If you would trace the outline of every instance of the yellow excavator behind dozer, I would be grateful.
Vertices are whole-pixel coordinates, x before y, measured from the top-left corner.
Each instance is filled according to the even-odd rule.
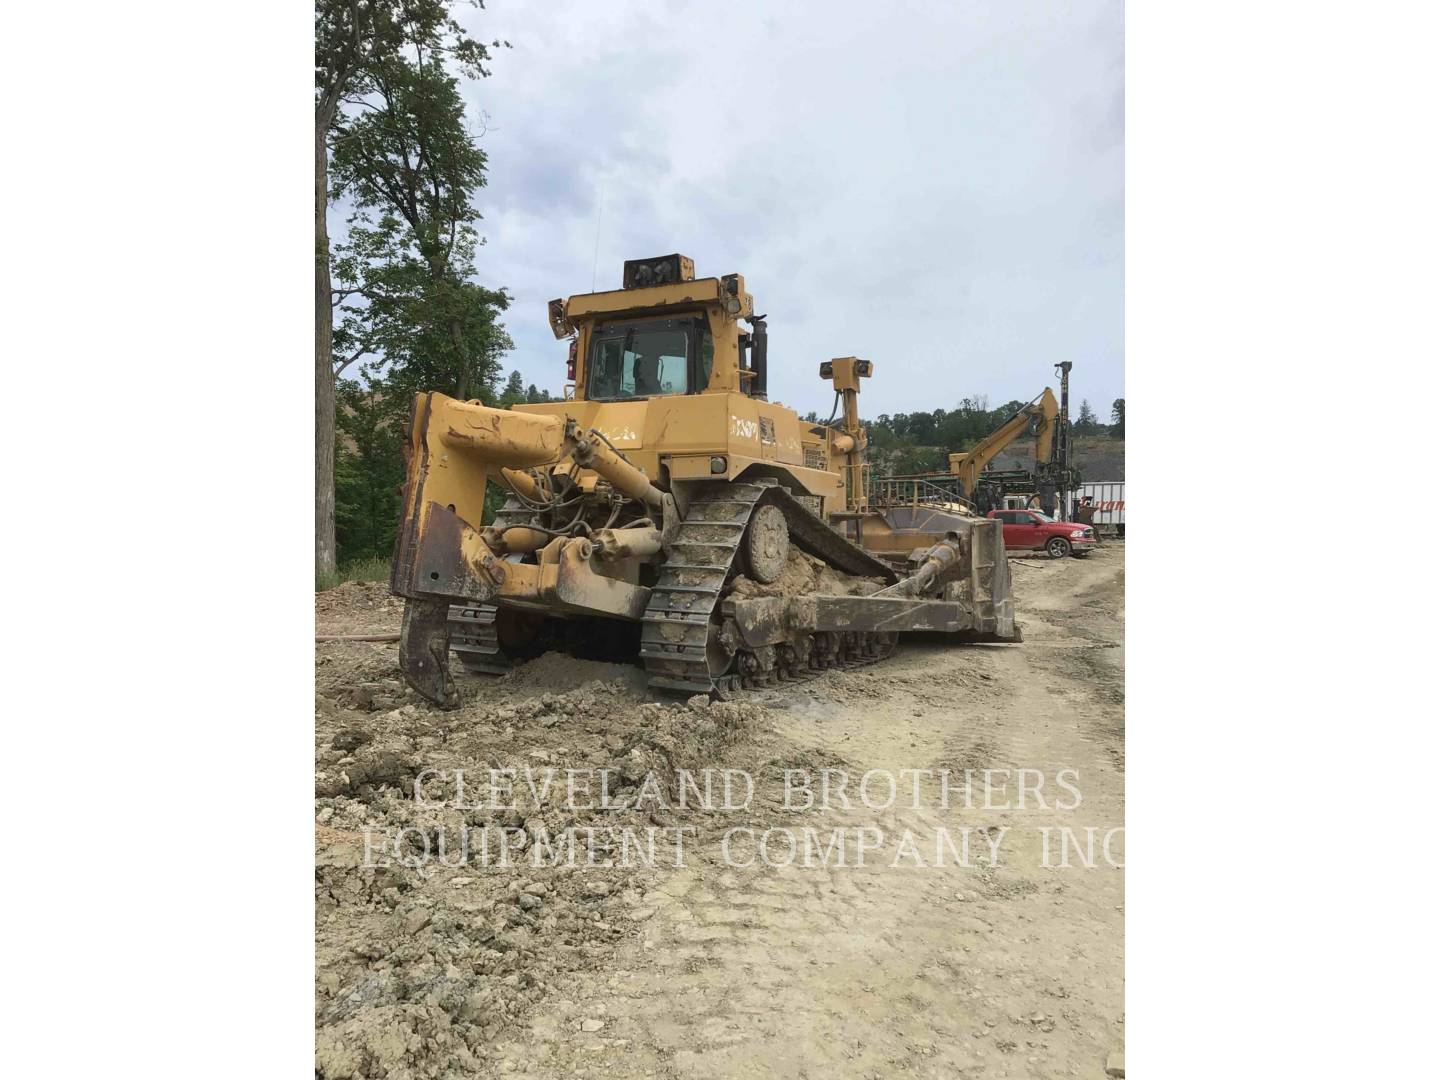
[[[887,656],[901,631],[942,631],[970,640],[1018,640],[1000,524],[957,511],[930,525],[928,545],[907,544],[905,527],[866,502],[865,433],[858,419],[858,386],[874,365],[853,356],[826,361],[820,368],[844,409],[840,427],[805,423],[793,410],[767,399],[768,329],[740,275],[695,279],[691,259],[674,255],[625,262],[622,289],[574,296],[548,305],[552,331],[570,343],[565,400],[499,409],[434,393],[417,394],[406,438],[407,475],[391,587],[407,600],[400,645],[401,670],[414,689],[442,705],[456,702],[450,654],[473,672],[501,672],[513,662],[555,648],[608,659],[640,657],[654,689],[719,695]],[[507,499],[488,526],[482,519],[488,484],[501,486]]]
[[[1047,387],[1040,394],[968,451],[948,454],[949,472],[959,477],[965,499],[976,501],[981,480],[988,465],[1016,439],[1028,433],[1035,436],[1035,460],[1038,468],[1051,459],[1056,419],[1060,413],[1060,407],[1052,391]]]

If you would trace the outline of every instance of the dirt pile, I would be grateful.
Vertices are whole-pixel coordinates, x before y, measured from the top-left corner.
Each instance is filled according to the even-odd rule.
[[[820,560],[792,546],[780,577],[772,584],[763,584],[743,576],[736,577],[731,595],[738,598],[820,595],[869,595],[886,586],[881,578],[870,578],[851,575],[833,569]]]
[[[575,658],[561,652],[551,652],[517,666],[496,684],[497,689],[514,693],[537,692],[561,692],[577,689],[593,681],[611,682],[618,681],[627,689],[641,696],[645,688],[644,670],[637,665],[608,663]]]
[[[395,681],[393,648],[319,646],[316,759],[317,1076],[438,1077],[484,1069],[497,1039],[570,973],[605,966],[618,944],[633,933],[660,871],[629,863],[625,830],[637,838],[677,820],[639,792],[649,776],[673,799],[675,770],[714,767],[765,725],[766,710],[749,702],[656,704],[644,701],[628,674],[556,694],[538,685],[609,667],[554,657],[536,661],[503,680],[466,680],[463,707],[446,713],[408,696]],[[563,858],[564,836],[583,846],[577,858]],[[583,780],[579,793],[566,787],[569,769]]]

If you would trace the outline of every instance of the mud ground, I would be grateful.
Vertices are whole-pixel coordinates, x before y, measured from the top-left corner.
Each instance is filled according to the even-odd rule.
[[[1124,544],[1110,543],[1085,560],[1011,560],[1024,645],[954,647],[938,641],[907,641],[890,660],[722,703],[647,698],[639,669],[546,656],[500,679],[462,678],[463,706],[443,713],[401,686],[391,644],[340,642],[316,644],[316,1064],[318,1077],[1104,1077],[1107,1055],[1123,1049],[1123,835],[1124,739]],[[610,770],[609,795],[633,809],[588,808],[556,789],[491,810],[484,795],[455,800],[453,774],[532,769]],[[662,850],[653,867],[601,839],[596,866],[530,866],[524,856],[565,831],[660,828],[691,827],[682,868]],[[737,827],[744,837],[873,829],[885,842],[861,865],[803,865],[778,842],[767,867],[752,843],[737,843],[728,865],[718,841]],[[400,605],[379,585],[346,585],[316,597],[317,632],[349,634],[398,630]],[[740,810],[676,808],[675,770],[742,769],[755,779],[754,797]],[[851,804],[799,812],[783,806],[785,770],[819,781],[822,768],[849,775]],[[497,858],[496,836],[510,838],[513,866],[442,864],[437,846],[465,826],[490,829],[479,847]],[[919,777],[902,783],[894,804],[877,811],[853,798],[860,778],[868,773]],[[971,844],[963,861],[928,840],[941,827]],[[1019,769],[1032,770],[1026,806],[1017,805]],[[920,840],[917,853],[901,850],[906,831]],[[1056,784],[1062,769],[1081,802]],[[959,788],[970,771],[971,806]],[[430,803],[413,798],[417,776]]]

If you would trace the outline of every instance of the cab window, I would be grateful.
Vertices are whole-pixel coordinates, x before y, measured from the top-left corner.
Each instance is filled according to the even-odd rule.
[[[597,329],[592,339],[589,358],[588,395],[591,400],[623,400],[694,392],[706,388],[713,359],[713,347],[708,330],[693,320],[659,320],[650,322],[603,326]]]

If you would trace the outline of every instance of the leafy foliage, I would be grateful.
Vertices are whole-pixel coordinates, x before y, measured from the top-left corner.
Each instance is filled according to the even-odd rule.
[[[489,47],[471,38],[453,16],[451,0],[315,0],[315,88],[318,119],[328,124],[343,99],[367,92],[371,70],[399,56],[404,49],[418,43],[430,52],[445,52],[468,78],[488,77],[489,48],[509,44],[494,40]],[[483,0],[471,0],[472,6],[483,7]]]
[[[516,369],[510,375],[500,399],[501,406],[508,406],[526,401],[525,390],[522,374]]]
[[[405,480],[402,443],[413,395],[393,391],[393,381],[361,374],[360,378],[340,380],[337,391],[336,492],[337,539],[339,562],[347,566],[369,565],[366,560],[389,560],[393,553],[401,507],[401,487]],[[480,525],[489,524],[506,497],[503,488],[492,483],[487,489],[485,507]],[[551,400],[550,394],[531,386],[506,405]],[[507,385],[507,392],[521,378],[516,371]],[[372,580],[345,577],[341,580]]]
[[[485,160],[464,127],[464,112],[451,70],[467,78],[484,78],[491,48],[508,47],[508,42],[480,43],[453,17],[453,0],[315,0],[315,196],[316,552],[317,574],[334,573],[337,528],[344,530],[341,550],[374,546],[367,515],[377,513],[365,452],[337,420],[336,376],[364,356],[387,371],[392,399],[408,397],[407,389],[436,388],[466,397],[490,387],[510,340],[496,318],[509,302],[503,290],[488,290],[473,282],[474,220],[471,196],[482,183]],[[326,217],[331,199],[350,197],[357,209],[345,250],[332,250]],[[354,392],[349,392],[347,422],[352,428],[373,410],[355,410]],[[334,326],[337,305],[343,309],[339,328]],[[373,370],[361,376],[373,390]]]
[[[1115,438],[1124,439],[1125,435],[1124,429],[1125,421],[1125,399],[1121,398],[1116,400],[1112,403],[1110,435]]]
[[[983,394],[964,398],[954,410],[941,409],[879,416],[868,426],[872,456],[885,472],[900,475],[911,473],[942,471],[948,468],[948,454],[966,449],[998,427],[1024,406],[1024,402],[1014,401],[992,410]]]
[[[336,505],[336,526],[339,561],[344,562],[373,557],[390,558],[399,520],[400,488],[404,480],[402,445],[405,414],[398,401],[385,395],[374,381],[341,380],[337,388]]]
[[[348,195],[354,203],[347,239],[337,247],[334,269],[343,316],[334,336],[337,369],[368,355],[373,370],[385,369],[390,391],[438,390],[459,398],[494,402],[501,357],[514,345],[498,319],[509,303],[508,293],[474,283],[479,214],[472,199],[485,182],[486,157],[465,128],[465,107],[456,82],[439,55],[416,43],[417,61],[397,59],[379,66],[372,76],[373,93],[337,123],[331,167],[335,196]]]
[[[949,454],[969,449],[1020,411],[1027,403],[1015,400],[991,410],[983,394],[963,399],[955,409],[881,415],[866,423],[869,432],[870,458],[877,473],[895,475],[947,471]],[[1088,419],[1092,426],[1090,432],[1082,432],[1079,417],[1071,427],[1076,434],[1094,434],[1104,430],[1091,411]],[[804,418],[813,423],[820,422],[813,413]],[[1090,406],[1082,401],[1081,418]],[[1119,403],[1123,414],[1123,398]]]
[[[521,372],[516,370],[511,372],[499,399],[499,405],[506,407],[517,404],[547,403],[559,399],[552,396],[548,390],[540,390],[533,383],[525,386]]]

